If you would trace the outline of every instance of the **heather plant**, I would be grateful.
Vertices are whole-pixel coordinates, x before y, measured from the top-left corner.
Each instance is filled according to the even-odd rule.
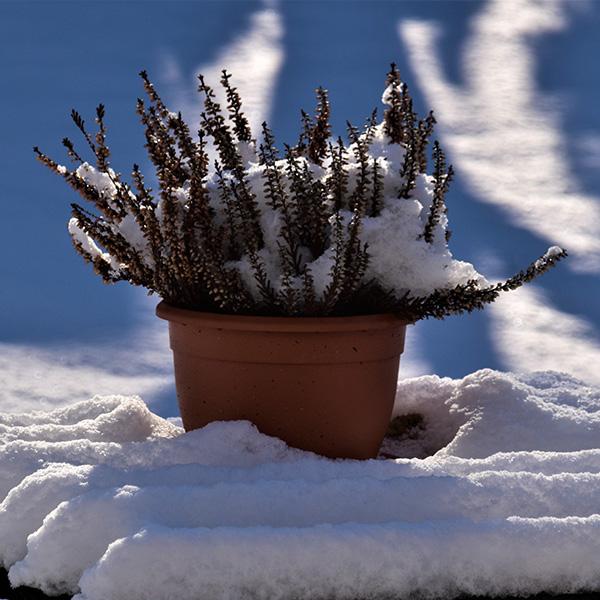
[[[433,113],[419,119],[407,87],[392,64],[383,98],[386,107],[381,123],[374,111],[361,129],[348,122],[347,141],[332,138],[328,92],[319,87],[315,116],[301,111],[301,130],[297,144],[278,149],[269,125],[263,123],[258,141],[254,138],[238,92],[226,71],[222,72],[225,108],[203,77],[199,76],[199,91],[205,97],[198,130],[193,132],[180,114],[169,111],[144,71],[141,75],[147,99],[137,101],[137,111],[145,131],[146,149],[156,172],[156,190],[148,185],[138,165],[133,166],[130,183],[112,168],[102,104],[96,110],[96,132],[92,134],[76,110],[71,114],[94,159],[94,166],[82,158],[68,137],[62,141],[75,167],[68,169],[35,148],[38,159],[61,176],[91,205],[93,211],[73,203],[69,230],[76,250],[108,284],[123,280],[143,287],[177,307],[220,313],[301,316],[347,315],[392,312],[411,321],[479,309],[505,291],[516,289],[553,266],[567,252],[555,246],[524,270],[503,282],[491,284],[468,263],[454,259],[447,246],[450,238],[445,200],[453,173],[437,140],[432,142],[435,120]]]

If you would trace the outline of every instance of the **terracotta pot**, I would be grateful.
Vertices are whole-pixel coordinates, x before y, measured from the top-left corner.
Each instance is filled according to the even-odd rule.
[[[156,315],[169,321],[170,344],[174,354],[176,389],[183,423],[186,430],[196,429],[216,420],[250,420],[264,433],[281,438],[291,446],[333,457],[364,459],[376,456],[390,420],[395,396],[400,355],[403,350],[407,323],[392,315],[311,318],[297,317],[262,317],[213,314],[180,309],[160,302]]]

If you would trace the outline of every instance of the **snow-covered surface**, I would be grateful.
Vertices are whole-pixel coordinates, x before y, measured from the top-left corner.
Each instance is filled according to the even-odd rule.
[[[168,326],[153,315],[156,300],[145,297],[140,298],[138,312],[143,316],[133,334],[124,336],[115,335],[112,339],[93,343],[86,341],[40,347],[0,342],[0,412],[17,412],[25,410],[47,410],[70,405],[82,399],[98,395],[120,394],[125,395],[140,394],[147,401],[158,398],[163,391],[172,389],[172,356],[168,341]],[[173,390],[171,397],[176,398]]]
[[[543,372],[518,376],[484,369],[460,380],[420,377],[399,382],[395,415],[420,414],[423,419],[396,439],[386,438],[380,459],[368,461],[333,461],[287,447],[282,441],[262,435],[248,422],[215,423],[189,434],[151,413],[139,399],[117,396],[92,399],[55,412],[0,415],[0,552],[0,562],[8,568],[13,583],[37,586],[48,592],[78,592],[80,600],[163,598],[373,598],[391,593],[403,598],[420,592],[452,597],[461,593],[498,594],[600,590],[600,391],[561,373]]]
[[[600,344],[596,339],[594,322],[579,315],[573,315],[553,305],[549,296],[540,286],[533,284],[503,296],[487,308],[493,324],[493,335],[496,340],[504,364],[514,370],[552,369],[559,365],[561,369],[592,383],[600,384],[600,371],[596,368],[600,361]]]

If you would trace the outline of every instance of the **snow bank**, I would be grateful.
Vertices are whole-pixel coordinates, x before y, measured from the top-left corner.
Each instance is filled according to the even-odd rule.
[[[398,382],[396,435],[386,438],[379,461],[334,461],[289,448],[279,440],[262,435],[248,422],[214,423],[201,430],[182,435],[182,430],[150,413],[139,400],[120,397],[98,398],[58,412],[0,416],[0,562],[8,569],[13,585],[32,585],[50,593],[79,592],[78,600],[197,598],[348,598],[405,597],[421,593],[451,597],[463,594],[527,594],[600,589],[600,392],[566,375],[549,372],[520,376],[483,370],[459,380],[426,376]]]
[[[410,379],[400,383],[394,414],[407,413],[420,413],[424,418],[425,425],[422,431],[412,432],[413,439],[403,439],[394,454],[409,457],[414,456],[422,458],[432,454],[469,458],[486,457],[498,452],[509,452],[538,450],[555,451],[573,451],[600,447],[600,389],[584,385],[569,375],[550,371],[535,373],[518,377],[485,369],[468,376],[461,380],[441,379],[436,376],[427,376]]]
[[[321,525],[305,528],[256,527],[244,529],[229,528],[172,530],[151,526],[128,538],[118,540],[111,544],[101,562],[83,576],[81,584],[84,591],[77,599],[126,597],[131,600],[154,598],[255,598],[274,600],[289,598],[331,599],[366,598],[412,598],[416,590],[426,590],[426,597],[449,598],[463,593],[516,594],[547,589],[566,592],[600,587],[597,558],[590,557],[588,551],[600,549],[600,515],[583,519],[511,519],[501,522],[478,525],[465,521],[408,523]],[[157,560],[163,553],[178,558],[170,561]],[[131,575],[143,572],[144,585]]]

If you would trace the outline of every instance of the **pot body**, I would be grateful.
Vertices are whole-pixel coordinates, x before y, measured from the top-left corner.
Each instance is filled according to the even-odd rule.
[[[262,433],[280,438],[291,446],[331,457],[364,459],[376,456],[390,421],[395,396],[400,356],[403,350],[407,323],[392,315],[311,318],[295,317],[262,317],[212,314],[176,308],[160,302],[156,315],[169,321],[170,344],[173,351],[177,394],[182,420],[186,430],[200,428],[213,421],[226,420],[250,420]]]

